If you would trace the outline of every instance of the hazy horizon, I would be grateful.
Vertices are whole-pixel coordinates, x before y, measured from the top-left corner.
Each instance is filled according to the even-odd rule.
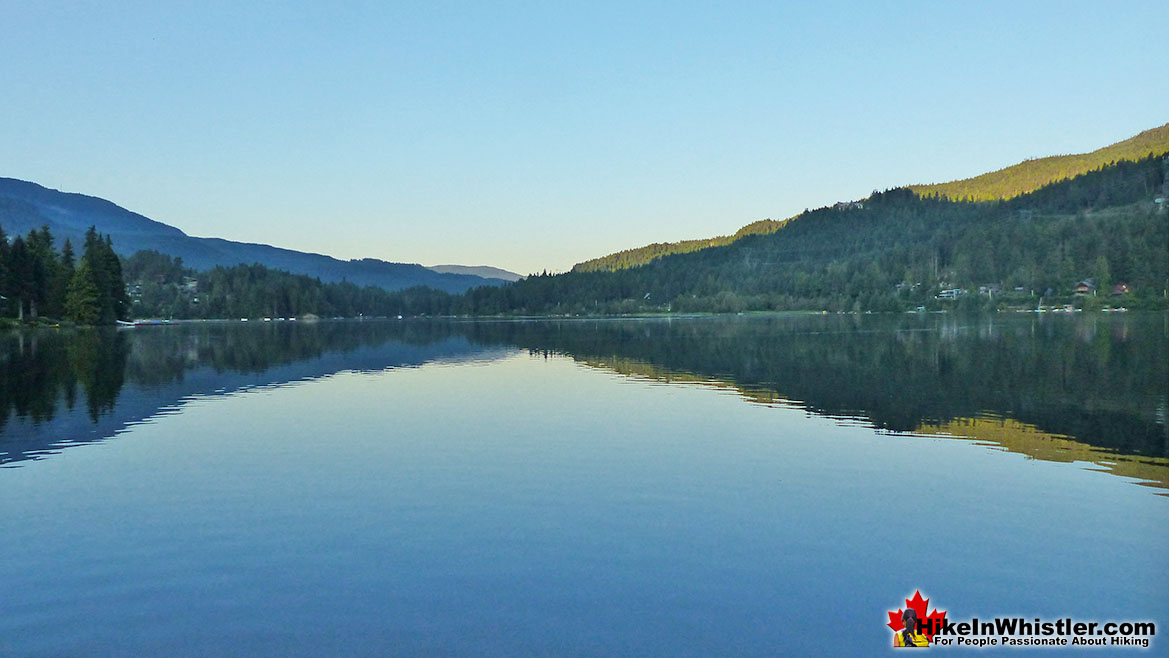
[[[644,244],[726,234],[763,217],[777,219],[891,186],[965,178],[1035,157],[1090,151],[1165,123],[1169,89],[1156,83],[1146,32],[1169,21],[1169,5],[1153,2],[955,6],[830,3],[804,6],[591,5],[587,8],[435,5],[422,8],[298,4],[252,8],[217,2],[189,10],[130,1],[113,6],[10,6],[0,31],[7,48],[0,75],[7,93],[8,120],[0,128],[1,175],[99,197],[192,234],[334,255],[428,264],[486,265],[521,273],[567,270],[576,262]]]

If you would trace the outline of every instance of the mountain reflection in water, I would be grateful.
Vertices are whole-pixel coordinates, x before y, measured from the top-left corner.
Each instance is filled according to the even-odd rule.
[[[879,431],[965,439],[1042,460],[1091,463],[1096,468],[1169,490],[1169,355],[1169,326],[1165,315],[1071,316],[998,315],[966,318],[922,314],[899,316],[826,316],[788,315],[655,319],[500,321],[392,321],[240,324],[208,323],[112,330],[9,332],[0,338],[0,464],[12,466],[59,452],[64,447],[110,438],[127,426],[180,410],[186,400],[314,379],[343,371],[375,371],[433,363],[489,360],[520,350],[569,356],[582,364],[653,382],[688,383],[730,388],[749,402],[799,407],[817,415],[870,424]]]

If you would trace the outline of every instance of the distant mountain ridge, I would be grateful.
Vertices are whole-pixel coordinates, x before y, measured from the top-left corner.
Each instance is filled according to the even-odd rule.
[[[1049,184],[1073,178],[1116,162],[1139,160],[1150,155],[1169,152],[1169,123],[1144,131],[1133,137],[1085,154],[1053,156],[1030,160],[1002,169],[966,179],[944,183],[910,185],[906,187],[921,196],[937,196],[954,200],[983,201],[1014,198],[1037,190]],[[789,221],[764,219],[744,226],[733,235],[702,239],[657,243],[620,251],[578,263],[571,270],[575,272],[613,271],[642,266],[669,255],[695,252],[706,248],[724,246],[750,235],[765,235],[777,231]],[[859,204],[844,201],[836,207],[849,208]]]
[[[444,264],[426,267],[435,272],[454,274],[467,274],[491,279],[491,278],[509,281],[516,281],[525,278],[523,275],[499,268],[484,265],[476,266],[468,266],[452,264]]]
[[[320,278],[324,282],[346,281],[363,286],[367,285],[396,290],[417,286],[426,286],[456,294],[480,285],[501,285],[506,279],[499,277],[485,277],[467,273],[443,273],[416,264],[394,263],[370,258],[346,261],[320,254],[302,252],[261,244],[242,243],[218,238],[202,238],[189,236],[179,229],[144,216],[97,197],[53,190],[32,182],[0,177],[0,224],[9,235],[19,235],[47,224],[60,246],[67,239],[77,246],[83,243],[85,231],[92,225],[100,232],[110,236],[116,251],[125,257],[141,250],[151,250],[182,258],[185,265],[201,271],[223,266],[259,263],[271,268]]]

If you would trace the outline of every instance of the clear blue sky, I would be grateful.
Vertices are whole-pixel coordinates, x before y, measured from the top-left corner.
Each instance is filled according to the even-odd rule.
[[[261,242],[348,258],[366,256],[406,262],[488,264],[518,271],[562,270],[581,260],[650,242],[722,235],[762,217],[780,218],[888,186],[965,177],[1043,155],[1091,150],[1169,121],[1166,45],[1169,2],[791,2],[733,3],[279,2],[0,2],[0,174],[108,199],[195,235]]]

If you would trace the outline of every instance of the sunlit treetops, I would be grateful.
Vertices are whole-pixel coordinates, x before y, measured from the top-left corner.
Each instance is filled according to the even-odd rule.
[[[982,201],[1010,199],[1039,189],[1048,184],[1072,178],[1120,161],[1136,161],[1151,155],[1169,152],[1169,123],[1146,131],[1131,138],[1089,153],[1046,157],[1030,160],[1002,169],[971,178],[944,183],[911,185],[907,187],[922,196],[935,196],[962,201]],[[789,220],[778,221],[765,219],[744,226],[732,235],[711,238],[658,243],[625,250],[579,263],[573,267],[573,272],[612,271],[644,265],[668,255],[686,253],[729,244],[746,236],[773,233]]]
[[[908,187],[922,196],[938,196],[956,200],[983,201],[1010,199],[1038,189],[1051,183],[1069,179],[1121,161],[1136,161],[1148,156],[1169,152],[1169,123],[1146,131],[1128,139],[1085,154],[1062,155],[1031,159],[1009,167],[970,178],[943,183],[912,185]]]

